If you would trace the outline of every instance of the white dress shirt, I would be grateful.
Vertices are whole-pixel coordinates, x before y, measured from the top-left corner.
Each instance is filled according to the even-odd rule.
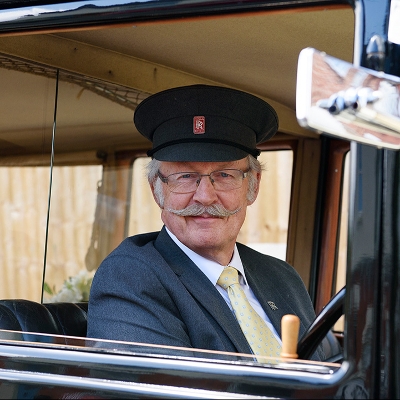
[[[216,262],[205,258],[194,252],[178,240],[178,239],[167,227],[166,230],[172,239],[178,246],[192,261],[207,277],[220,293],[233,313],[233,311],[227,291],[217,284],[217,282],[225,266],[222,265]],[[228,265],[236,268],[239,272],[239,283],[251,305],[269,327],[281,345],[282,342],[275,329],[271,323],[269,318],[264,311],[247,282],[242,262],[236,244],[235,246],[233,256]]]

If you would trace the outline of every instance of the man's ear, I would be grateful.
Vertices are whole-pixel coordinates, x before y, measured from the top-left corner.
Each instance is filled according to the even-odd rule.
[[[161,209],[163,209],[163,202],[162,195],[160,195],[159,190],[161,190],[161,188],[155,188],[155,180],[154,180],[150,183],[149,183],[152,194],[154,199],[156,203],[160,208]]]
[[[248,205],[250,205],[254,203],[257,198],[259,192],[261,177],[261,172],[250,171],[250,173],[255,174],[256,178],[255,182],[255,186],[252,191],[252,195],[250,196],[248,196]]]

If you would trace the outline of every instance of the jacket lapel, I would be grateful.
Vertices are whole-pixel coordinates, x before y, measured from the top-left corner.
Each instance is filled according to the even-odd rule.
[[[278,290],[279,285],[275,284],[279,279],[275,276],[273,268],[268,268],[264,261],[262,265],[262,271],[260,270],[260,266],[257,260],[247,258],[246,251],[240,251],[241,258],[245,269],[246,277],[251,288],[255,295],[280,337],[281,337],[281,322],[283,315],[290,314],[299,315],[290,305],[285,297],[285,294]],[[299,334],[300,338],[307,328],[301,320]]]
[[[238,352],[249,353],[250,349],[248,344],[233,314],[218,291],[207,277],[173,241],[163,227],[155,243],[156,248],[189,292],[202,307],[206,309],[225,332],[236,348]]]
[[[252,269],[244,265],[247,279],[249,284],[257,299],[267,315],[280,337],[281,335],[281,320],[284,315],[293,312],[286,307],[286,302],[279,292],[275,289],[275,285],[273,285],[273,279],[266,279],[262,275],[260,278],[257,274],[257,279],[254,279],[254,275],[251,270]]]

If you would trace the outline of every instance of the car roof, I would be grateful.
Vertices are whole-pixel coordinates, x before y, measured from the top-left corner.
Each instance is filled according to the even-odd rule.
[[[0,66],[15,71],[21,68],[6,61],[11,56],[80,74],[82,83],[85,77],[100,79],[104,88],[113,88],[115,84],[130,88],[129,93],[119,90],[113,101],[119,96],[142,99],[152,93],[172,87],[196,83],[215,84],[237,88],[252,93],[269,101],[278,112],[281,133],[312,136],[316,134],[300,127],[297,122],[295,112],[297,60],[300,52],[304,47],[312,47],[344,60],[352,62],[354,29],[354,11],[349,5],[284,8],[278,10],[220,15],[200,16],[145,22],[141,21],[109,27],[52,30],[48,33],[38,32],[15,35],[5,32],[0,38],[0,52],[5,55],[6,62],[0,62]],[[59,139],[67,153],[82,150],[105,150],[111,146],[115,150],[145,147],[150,145],[134,128],[132,119],[135,103],[122,107],[116,107],[105,101],[101,91],[84,94],[90,97],[89,106],[60,109],[57,126],[64,139]],[[42,135],[43,121],[38,118],[38,86],[43,84],[40,79],[21,79],[20,75],[10,72],[0,75],[0,86],[8,88],[7,95],[0,98],[0,107],[12,115],[0,124],[0,154],[9,156],[21,154],[21,147],[33,146],[24,153],[37,153],[40,149],[34,147],[32,134]],[[16,102],[22,95],[31,106],[24,111],[24,118],[14,118],[19,110],[10,106],[13,96]],[[78,84],[74,89],[64,90],[62,94],[69,105],[82,94],[82,85]],[[96,140],[81,142],[79,138],[82,132]],[[110,128],[114,133],[110,138]],[[12,127],[6,121],[12,121]]]

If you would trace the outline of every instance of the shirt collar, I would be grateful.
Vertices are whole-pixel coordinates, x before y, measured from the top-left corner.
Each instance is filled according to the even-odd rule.
[[[214,261],[207,259],[200,255],[196,253],[180,242],[178,238],[166,227],[167,232],[171,238],[177,245],[191,260],[208,278],[214,286],[216,285],[219,277],[223,270],[225,266],[222,265]],[[247,286],[247,282],[243,266],[236,244],[235,244],[233,256],[231,260],[228,265],[234,267],[239,271],[241,275],[239,281],[243,284]]]

